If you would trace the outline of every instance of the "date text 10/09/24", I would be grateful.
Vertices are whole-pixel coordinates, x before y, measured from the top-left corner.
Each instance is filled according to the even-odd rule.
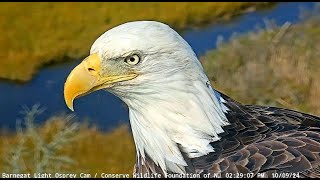
[[[262,178],[300,178],[299,172],[295,173],[289,172],[275,172],[267,173],[264,172],[260,173],[256,173],[258,174],[250,173],[226,173],[225,176],[227,178],[255,178],[253,177]]]
[[[300,176],[298,172],[296,173],[289,173],[285,172],[277,173],[276,172],[268,173],[262,172],[264,173],[256,173],[258,174],[252,173],[225,173],[223,176],[226,178],[255,178],[253,177],[262,178],[299,178]],[[199,175],[201,174],[190,174],[186,173],[188,174],[167,174],[167,177],[170,178],[217,178],[221,178],[222,176],[221,174],[217,173],[210,173]],[[134,173],[133,176],[135,178],[154,178],[161,177],[161,174],[155,173]]]

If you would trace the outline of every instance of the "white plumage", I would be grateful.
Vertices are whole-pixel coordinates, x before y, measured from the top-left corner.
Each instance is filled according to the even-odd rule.
[[[122,99],[129,106],[129,116],[137,152],[137,161],[135,167],[135,172],[148,173],[160,173],[165,176],[169,173],[185,173],[212,174],[217,173],[225,177],[233,173],[240,173],[255,176],[260,172],[266,173],[299,172],[305,177],[319,177],[320,159],[320,118],[310,115],[286,109],[249,105],[244,105],[213,89],[201,65],[192,49],[180,35],[168,26],[162,23],[151,21],[137,21],[123,24],[109,30],[100,36],[93,44],[89,56],[71,72],[66,81],[64,91],[66,103],[70,109],[73,109],[73,99],[100,89],[105,89]]]
[[[176,144],[180,144],[190,157],[199,157],[215,150],[208,144],[219,139],[218,134],[224,131],[220,127],[229,124],[212,89],[207,87],[205,83],[209,81],[193,50],[181,36],[168,26],[159,22],[149,21],[139,21],[126,23],[116,27],[101,35],[93,44],[90,53],[92,54],[97,52],[105,59],[111,59],[114,57],[125,56],[133,52],[138,51],[142,53],[144,57],[137,70],[142,74],[129,82],[123,82],[121,85],[107,90],[120,97],[128,106],[131,126],[137,150],[139,155],[144,156],[145,152],[150,156],[153,161],[161,167],[164,171],[168,170],[180,173],[184,171],[185,162]]]

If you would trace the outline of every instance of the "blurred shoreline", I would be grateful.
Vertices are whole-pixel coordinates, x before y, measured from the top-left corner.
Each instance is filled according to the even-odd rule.
[[[233,17],[244,13],[249,10],[262,9],[272,7],[275,3],[238,2],[232,3],[225,2],[191,3],[186,2],[178,3],[140,3],[130,2],[122,3],[109,2],[105,3],[2,3],[0,7],[0,29],[2,29],[0,40],[0,56],[4,58],[0,62],[0,80],[6,79],[14,81],[18,83],[26,82],[32,79],[39,69],[54,64],[79,59],[86,56],[89,52],[90,46],[93,42],[101,33],[114,26],[128,21],[139,20],[155,20],[164,22],[172,26],[176,29],[181,30],[194,26],[202,26],[217,21],[227,21]],[[125,14],[130,11],[130,15]]]
[[[320,95],[320,84],[315,78],[320,76],[320,71],[316,68],[320,66],[319,56],[320,50],[320,29],[318,25],[320,21],[320,14],[316,9],[311,16],[296,24],[278,26],[270,22],[269,27],[234,37],[229,40],[218,43],[217,48],[207,53],[200,59],[214,87],[241,102],[248,104],[257,104],[286,107],[320,115],[320,105],[317,100]],[[132,170],[135,160],[135,148],[128,124],[122,125],[109,132],[102,132],[95,127],[91,127],[81,123],[72,136],[77,138],[65,144],[55,152],[57,157],[63,156],[62,160],[66,160],[65,166],[60,167],[61,171],[76,173],[127,173],[132,174]],[[17,152],[24,147],[29,153],[34,151],[37,137],[29,136],[25,130],[20,136],[15,134],[7,134],[0,137],[0,172],[7,172],[12,171],[16,168],[25,172],[35,172],[33,154],[24,154],[14,161],[17,164],[7,164],[7,160],[14,157],[10,150]],[[32,131],[44,139],[44,143],[50,143],[58,133],[70,127],[66,120],[67,116],[54,116],[38,127],[36,125]],[[18,145],[22,135],[27,139],[23,147]],[[57,171],[48,165],[43,168],[53,171]],[[27,166],[24,170],[19,162]]]

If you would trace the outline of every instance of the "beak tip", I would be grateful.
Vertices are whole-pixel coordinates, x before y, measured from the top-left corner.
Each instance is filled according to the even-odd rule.
[[[69,98],[65,98],[65,102],[67,106],[70,110],[74,112],[73,101],[74,98],[73,98],[70,100]]]
[[[73,101],[69,102],[66,102],[67,106],[70,110],[74,112]]]
[[[94,69],[98,72],[101,68],[101,63],[99,58],[97,54],[93,54],[86,58],[86,61],[83,61],[78,65],[74,68],[68,76],[64,85],[64,96],[65,102],[67,106],[70,110],[74,112],[73,101],[77,98],[81,96],[81,95],[88,94],[90,90],[94,87],[98,85],[97,83],[99,79],[98,74],[93,74],[88,71],[88,67],[92,67]]]
[[[74,109],[72,105],[71,107],[68,108],[73,112],[74,112]]]

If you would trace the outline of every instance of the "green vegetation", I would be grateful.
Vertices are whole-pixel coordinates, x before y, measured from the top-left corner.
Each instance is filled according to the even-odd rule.
[[[0,78],[5,79],[22,81],[26,81],[30,80],[37,70],[44,65],[74,59],[81,58],[87,55],[91,45],[97,37],[108,29],[114,26],[128,21],[139,20],[156,20],[164,22],[178,29],[182,29],[192,25],[202,25],[222,19],[228,19],[233,16],[241,13],[250,8],[261,7],[272,3],[233,2],[235,3],[221,2],[214,2],[192,3],[185,2],[179,3],[169,3],[157,2],[147,3],[125,2],[121,3],[111,2],[99,3],[95,2],[79,3],[72,2],[54,3],[17,3],[8,2],[6,3],[1,3],[0,10],[0,55],[1,59],[0,64]]]
[[[256,32],[252,32],[244,36],[232,38],[229,42],[223,42],[218,45],[217,49],[208,52],[201,60],[207,73],[215,88],[243,103],[250,104],[257,104],[284,107],[314,114],[320,115],[320,82],[318,79],[320,76],[320,43],[320,29],[319,25],[320,21],[319,16],[313,16],[305,20],[301,23],[293,25],[287,23],[280,27],[276,27],[269,21],[269,28]]]

